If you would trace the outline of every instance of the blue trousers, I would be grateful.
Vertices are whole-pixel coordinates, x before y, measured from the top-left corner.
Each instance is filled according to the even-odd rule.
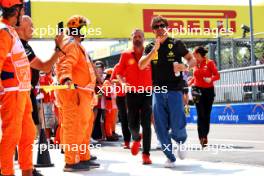
[[[184,111],[183,99],[183,95],[181,91],[169,91],[166,93],[153,93],[153,107],[155,127],[156,132],[159,140],[162,146],[162,149],[167,158],[171,160],[172,162],[176,161],[176,157],[173,153],[173,148],[171,138],[177,142],[178,143],[183,143],[185,142],[187,138],[186,125],[186,119]]]

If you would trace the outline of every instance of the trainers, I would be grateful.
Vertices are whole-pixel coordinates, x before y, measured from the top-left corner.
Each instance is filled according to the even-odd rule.
[[[113,132],[112,131],[112,136],[117,137],[115,138],[119,138],[119,135],[117,133]]]
[[[87,161],[83,161],[79,162],[82,164],[87,165],[92,169],[101,167],[100,166],[100,164],[90,160],[85,160]]]
[[[141,144],[141,140],[137,141],[134,141],[132,145],[131,150],[132,155],[137,155],[140,149]]]
[[[93,155],[91,155],[90,158],[91,161],[97,160],[97,157]]]
[[[175,168],[176,167],[175,162],[173,162],[170,160],[168,158],[164,165],[165,168]]]
[[[39,171],[34,168],[32,171],[32,176],[44,176],[39,172],[41,171]]]
[[[81,164],[83,163],[79,163],[75,164],[66,164],[63,170],[65,172],[77,172],[84,171],[88,171],[90,170],[90,166],[89,165]]]
[[[126,149],[130,149],[130,142],[126,141],[125,141],[123,145],[123,148]]]
[[[146,165],[152,164],[152,162],[150,158],[150,155],[148,154],[142,154],[143,164]]]
[[[185,144],[178,144],[177,142],[177,156],[182,160],[184,160],[186,158],[187,152],[187,148]]]
[[[158,150],[162,149],[161,143],[159,141],[156,143],[156,147],[154,147]]]
[[[98,142],[98,141],[92,138],[90,140],[91,145],[92,144],[97,144]]]
[[[113,136],[106,137],[106,140],[109,141],[118,141],[119,140],[118,137],[114,136]]]

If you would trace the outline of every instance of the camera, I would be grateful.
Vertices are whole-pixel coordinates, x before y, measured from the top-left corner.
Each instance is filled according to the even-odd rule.
[[[243,38],[247,37],[245,36],[247,35],[245,34],[250,32],[250,27],[246,26],[248,25],[243,24],[242,23],[241,28],[243,31]]]

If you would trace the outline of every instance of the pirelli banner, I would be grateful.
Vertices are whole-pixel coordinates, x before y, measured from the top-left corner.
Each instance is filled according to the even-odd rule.
[[[34,38],[53,38],[56,32],[56,26],[59,21],[64,21],[65,23],[70,16],[77,14],[83,15],[89,19],[91,24],[87,30],[87,38],[116,39],[122,39],[129,38],[132,29],[137,28],[143,29],[147,38],[153,37],[152,30],[150,26],[151,19],[155,16],[160,15],[167,18],[169,22],[169,31],[174,37],[183,38],[214,38],[219,34],[226,37],[234,38],[241,37],[243,32],[241,28],[242,23],[249,26],[249,6],[238,6],[188,5],[180,5],[140,4],[100,3],[70,2],[49,2],[33,1],[31,4],[31,11],[35,29]],[[258,5],[253,7],[254,15],[254,33],[259,33],[264,32],[263,13],[264,6]],[[264,38],[262,34],[260,38]]]

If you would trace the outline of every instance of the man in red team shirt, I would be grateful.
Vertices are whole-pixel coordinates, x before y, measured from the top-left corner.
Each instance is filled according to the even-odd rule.
[[[144,50],[143,44],[144,42],[144,35],[143,31],[139,29],[136,29],[132,32],[131,37],[133,42],[133,46],[132,50],[128,50],[123,52],[119,61],[119,68],[117,72],[117,77],[123,86],[127,87],[128,85],[130,90],[126,93],[127,98],[128,114],[128,123],[131,134],[134,141],[131,148],[131,152],[133,155],[137,155],[139,151],[141,139],[143,137],[143,155],[142,153],[143,164],[152,164],[152,161],[150,159],[150,152],[149,154],[151,143],[151,102],[152,104],[151,97],[148,93],[151,88],[152,84],[151,75],[151,71],[150,67],[143,70],[139,70],[138,63],[139,59],[142,57]],[[143,130],[143,135],[141,136],[139,133],[140,127],[140,123]],[[120,75],[125,72],[124,80]]]

